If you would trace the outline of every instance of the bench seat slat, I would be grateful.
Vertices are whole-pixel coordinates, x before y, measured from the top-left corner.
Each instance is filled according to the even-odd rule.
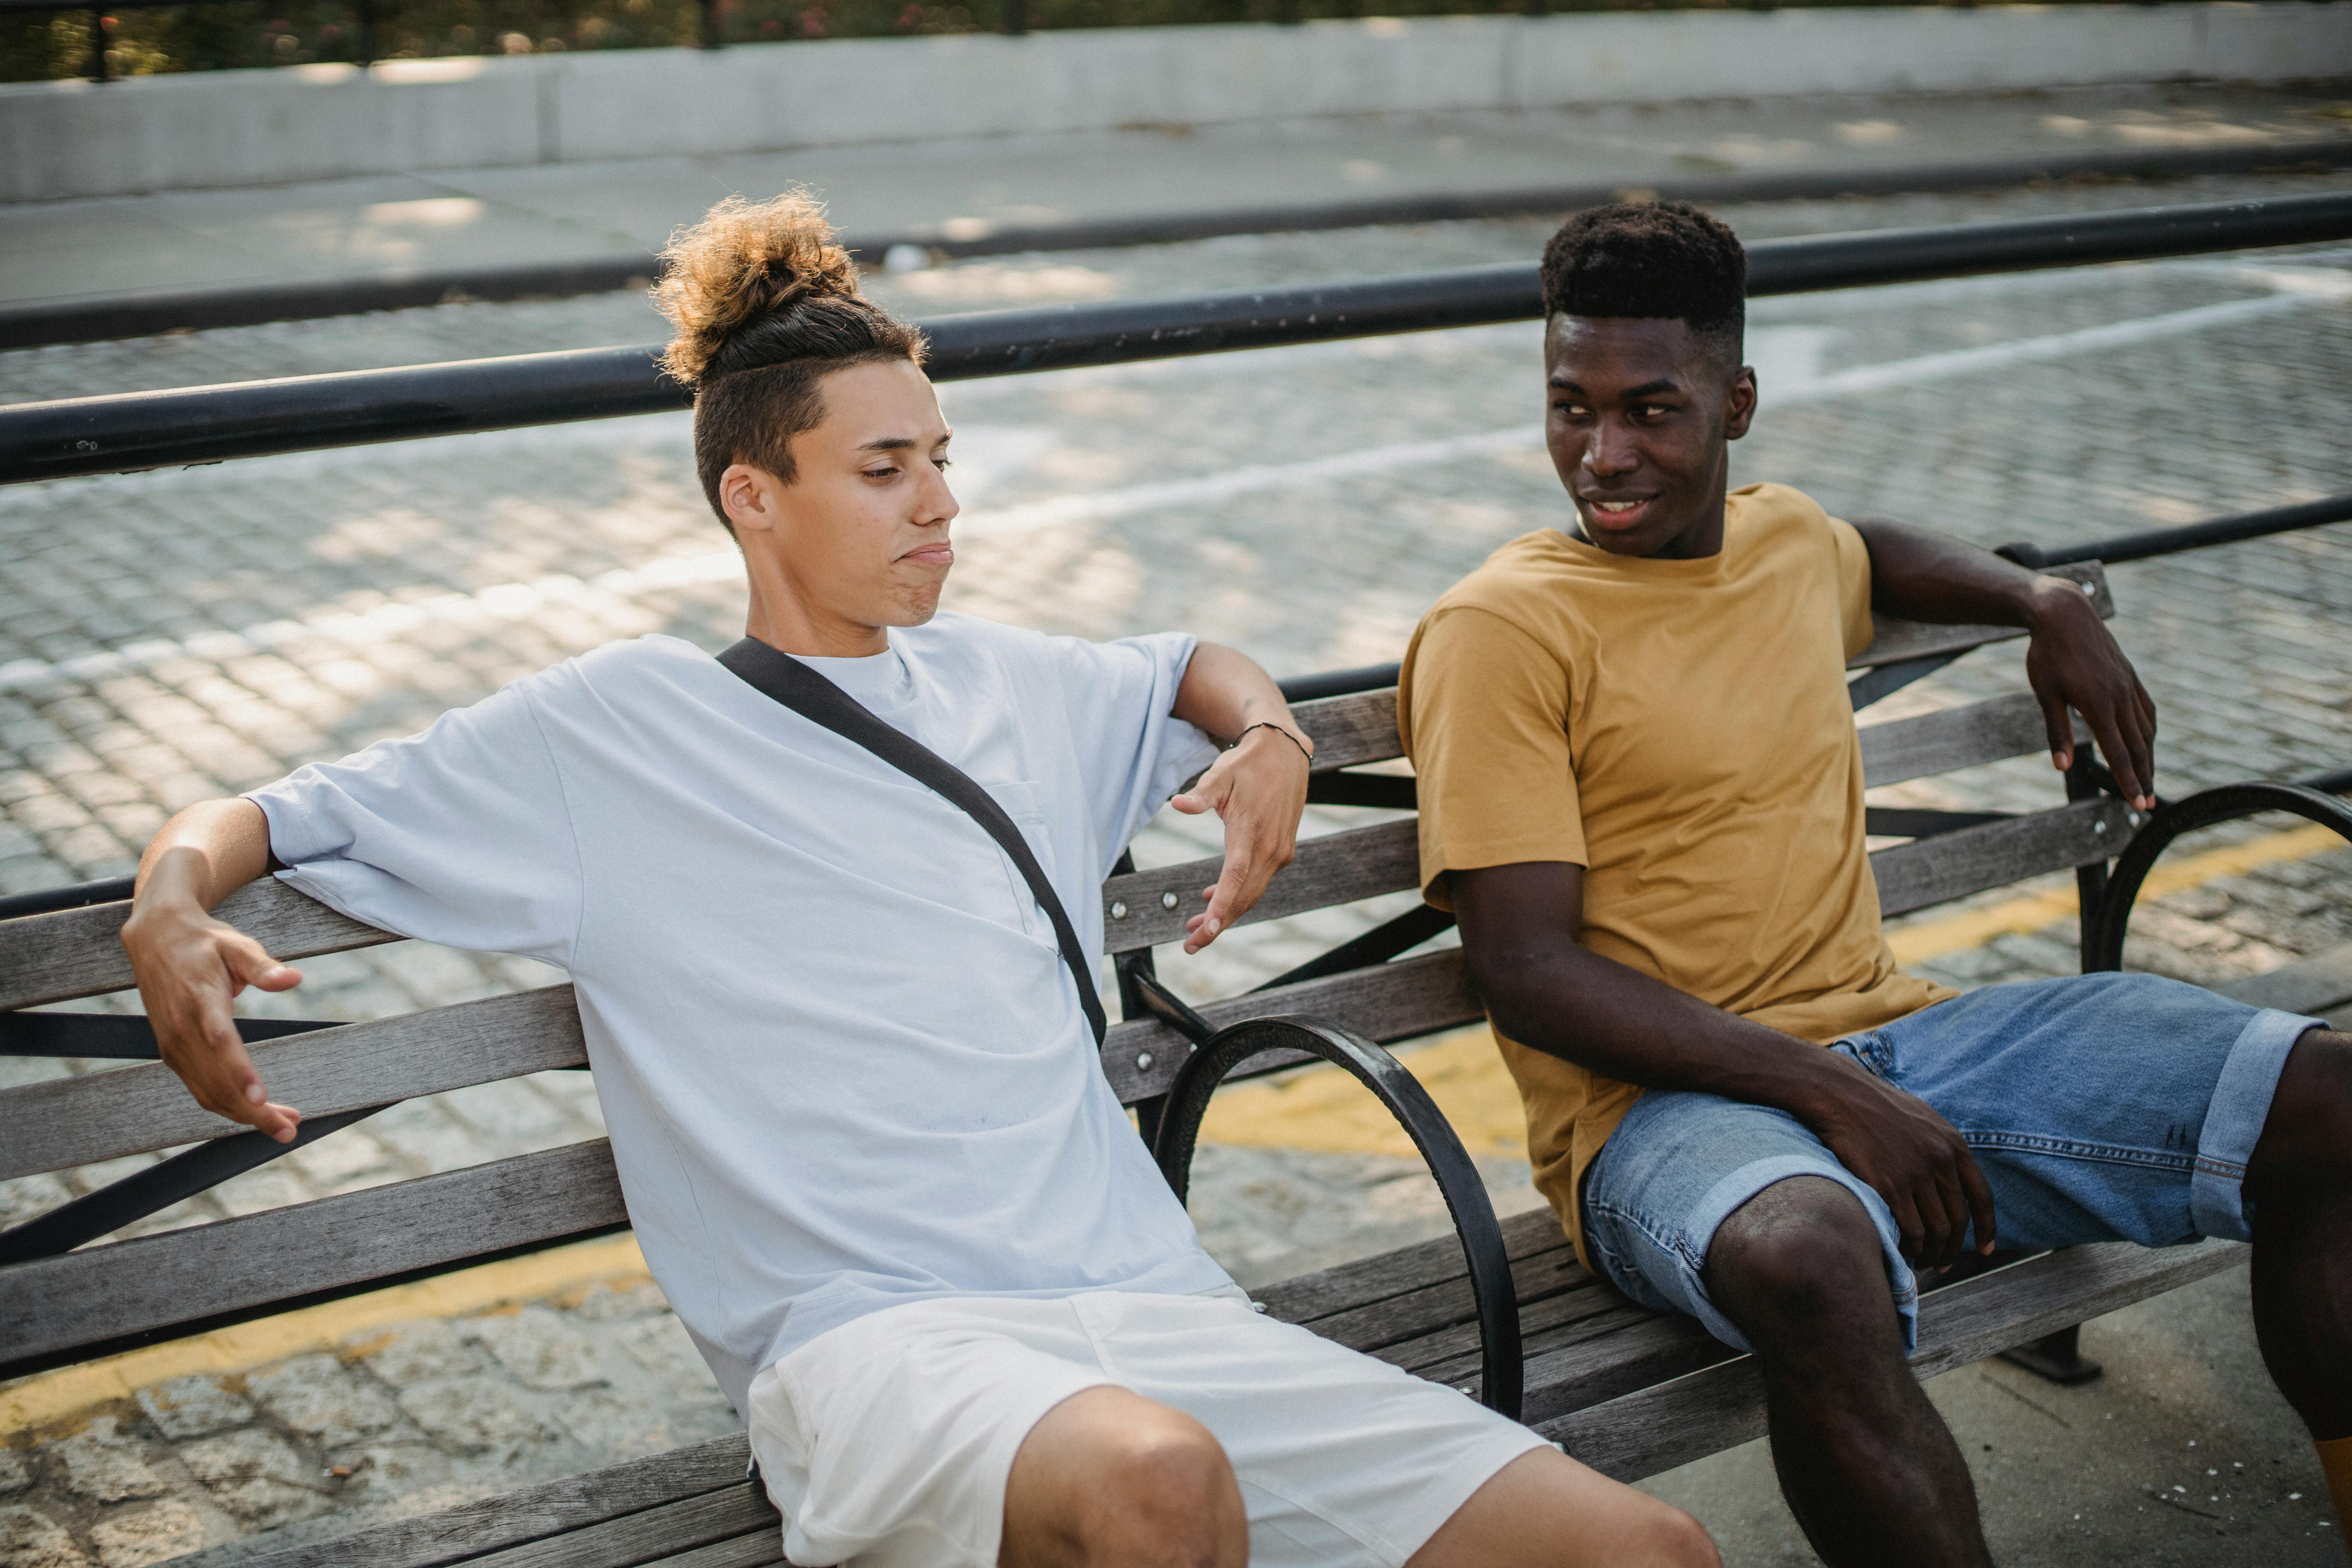
[[[0,1268],[0,1320],[10,1327],[0,1350],[0,1375],[69,1352],[280,1308],[300,1299],[342,1293],[423,1270],[435,1270],[621,1226],[627,1220],[607,1141],[598,1140]]]
[[[728,1541],[711,1543],[683,1553],[653,1560],[646,1568],[759,1568],[791,1567],[782,1557],[781,1519],[762,1530]]]
[[[1891,917],[2053,871],[2070,869],[2117,854],[2134,831],[2133,812],[2122,801],[2102,797],[2008,821],[1983,825],[1881,850],[1872,856],[1883,916]]]
[[[1458,1239],[1449,1235],[1370,1258],[1341,1264],[1253,1291],[1254,1299],[1278,1321],[1317,1328],[1325,1317],[1377,1300],[1404,1295],[1450,1280],[1466,1280],[1466,1268]],[[1514,1264],[1568,1246],[1563,1233],[1548,1210],[1514,1215],[1501,1223],[1506,1252]]]
[[[0,1012],[125,990],[135,983],[119,934],[131,909],[128,900],[0,921]],[[396,941],[400,938],[347,917],[271,877],[236,890],[215,910],[216,917],[255,937],[274,957],[288,961]]]
[[[509,1547],[464,1560],[476,1568],[633,1568],[664,1555],[730,1542],[759,1530],[781,1558],[781,1518],[761,1489],[744,1479],[737,1484],[627,1514],[563,1534]]]
[[[2047,1254],[1922,1297],[1914,1370],[1923,1380],[2242,1263],[2247,1252],[2240,1243],[2208,1241],[2184,1247],[2148,1250],[2127,1243],[2094,1245]],[[1741,1357],[1552,1419],[1533,1421],[1539,1434],[1563,1443],[1570,1454],[1601,1472],[1625,1480],[1637,1479],[1763,1435],[1763,1392],[1751,1358]]]
[[[572,986],[559,985],[253,1044],[248,1051],[276,1097],[314,1117],[585,1062],[585,1051]],[[247,1128],[203,1110],[163,1062],[151,1062],[0,1091],[0,1180],[247,1131]]]
[[[747,1438],[740,1433],[452,1507],[439,1512],[387,1521],[331,1540],[285,1548],[250,1561],[252,1568],[434,1568],[525,1542],[560,1535],[677,1500],[738,1487],[744,1482],[750,1459]]]

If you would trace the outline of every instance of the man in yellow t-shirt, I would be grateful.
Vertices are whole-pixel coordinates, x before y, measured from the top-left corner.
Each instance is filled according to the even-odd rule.
[[[1986,1564],[1968,1468],[1904,1363],[1916,1325],[1916,1269],[1942,1268],[1964,1249],[2226,1237],[2254,1241],[2257,1329],[2272,1373],[2313,1432],[2343,1510],[2352,1447],[2352,1037],[2168,980],[2103,973],[1956,993],[1901,972],[1885,941],[1864,841],[1863,774],[1843,663],[1871,641],[1873,607],[1912,618],[2029,627],[2028,669],[2060,768],[2074,760],[2070,708],[2083,714],[2126,797],[2152,808],[2154,704],[2080,591],[1948,539],[1884,524],[1849,525],[1785,486],[1727,487],[1727,443],[1746,434],[1759,390],[1741,357],[1746,261],[1731,232],[1690,206],[1598,207],[1570,219],[1545,251],[1547,440],[1576,518],[1506,544],[1424,616],[1402,665],[1399,721],[1420,782],[1423,887],[1429,901],[1457,912],[1470,970],[1526,1104],[1535,1173],[1585,1262],[1643,1304],[1696,1314],[1723,1341],[1755,1352],[1766,1383],[1776,1466],[1794,1513],[1825,1563]]]

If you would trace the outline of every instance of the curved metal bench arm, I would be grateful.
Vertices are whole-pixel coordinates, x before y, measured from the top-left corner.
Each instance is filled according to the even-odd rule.
[[[1154,1152],[1163,1174],[1181,1201],[1185,1197],[1200,1125],[1217,1085],[1246,1060],[1270,1051],[1290,1048],[1310,1053],[1348,1071],[1375,1095],[1410,1135],[1441,1190],[1465,1252],[1481,1335],[1481,1400],[1489,1407],[1516,1420],[1522,1405],[1523,1370],[1517,1297],[1502,1233],[1482,1179],[1463,1144],[1420,1082],[1381,1046],[1340,1026],[1307,1017],[1276,1016],[1239,1022],[1212,1036],[1187,1059],[1168,1096]]]
[[[2175,802],[2158,811],[2124,848],[2110,872],[2105,895],[2085,919],[2090,922],[2084,950],[2085,972],[2119,970],[2131,909],[2145,879],[2160,855],[2183,833],[2266,812],[2289,812],[2332,829],[2352,843],[2352,807],[2332,796],[2304,786],[2270,783],[2250,783],[2212,788]]]

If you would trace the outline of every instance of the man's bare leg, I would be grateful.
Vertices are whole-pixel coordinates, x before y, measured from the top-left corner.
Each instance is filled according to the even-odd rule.
[[[1227,1457],[1213,1435],[1192,1417],[1123,1389],[1105,1386],[1086,1390],[1056,1405],[1030,1432],[1017,1452],[1006,1486],[1004,1526],[999,1561],[1003,1568],[1246,1568],[1249,1535],[1243,1500]]]
[[[1599,1474],[1549,1447],[1524,1454],[1490,1478],[1408,1562],[1407,1568],[1718,1568],[1719,1560],[1706,1531],[1689,1515]]]
[[[1752,1344],[1765,1384],[1771,1449],[1784,1497],[1816,1552],[1831,1568],[1903,1563],[1923,1568],[1990,1568],[1971,1479],[1956,1444],[1907,1365],[1878,1236],[1860,1201],[1837,1183],[1816,1177],[1796,1177],[1772,1184],[1731,1215],[1713,1237],[1704,1272],[1711,1298]]]
[[[2305,1033],[2289,1053],[2246,1178],[2246,1190],[2254,1210],[2252,1279],[2256,1335],[2271,1377],[2320,1445],[2352,1439],[2352,1036],[2316,1030]],[[2339,1516],[2352,1516],[2352,1482],[2339,1458],[2327,1476]]]

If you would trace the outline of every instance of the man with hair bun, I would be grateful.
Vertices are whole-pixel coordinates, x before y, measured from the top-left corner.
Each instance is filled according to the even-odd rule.
[[[2162,1247],[2211,1235],[2253,1241],[2254,1320],[2268,1369],[2314,1434],[2340,1513],[2352,1520],[2352,1039],[2313,1018],[2259,1009],[2155,976],[2099,973],[1957,993],[1901,971],[1885,942],[1865,845],[1863,773],[1843,664],[1873,640],[1873,607],[1916,620],[2021,626],[2055,766],[2075,760],[2070,708],[2084,718],[2124,795],[2152,808],[2155,706],[2078,586],[1940,536],[1883,523],[1846,524],[1785,486],[1727,488],[1728,444],[1748,432],[1759,389],[1743,357],[1745,256],[1730,230],[1688,205],[1601,206],[1570,218],[1545,250],[1547,441],[1573,516],[1505,545],[1425,615],[1403,661],[1399,715],[1418,779],[1423,893],[1457,914],[1469,968],[1527,1109],[1535,1174],[1585,1263],[1644,1306],[1689,1313],[1759,1364],[1777,1473],[1795,1518],[1830,1568],[1987,1563],[1969,1468],[1910,1372],[1917,1281],[1977,1251],[2126,1240]]]
[[[710,506],[741,547],[751,592],[746,639],[717,658],[666,636],[614,643],[520,680],[420,733],[175,816],[147,848],[125,941],[165,1058],[205,1107],[289,1140],[301,1113],[270,1101],[229,1019],[237,991],[292,987],[300,976],[206,911],[268,870],[352,917],[406,936],[539,958],[569,970],[632,1223],[656,1279],[740,1413],[794,1563],[917,1567],[1358,1565],[1706,1568],[1714,1552],[1688,1517],[1594,1473],[1462,1394],[1261,1315],[1205,1252],[1099,1069],[1100,880],[1162,802],[1223,819],[1226,859],[1184,942],[1198,952],[1249,910],[1292,852],[1313,748],[1265,671],[1237,652],[1172,632],[1097,645],[935,612],[953,557],[948,428],[922,367],[923,338],[869,302],[814,203],[727,201],[674,243],[657,300],[676,328],[667,367],[696,389],[695,458]]]

